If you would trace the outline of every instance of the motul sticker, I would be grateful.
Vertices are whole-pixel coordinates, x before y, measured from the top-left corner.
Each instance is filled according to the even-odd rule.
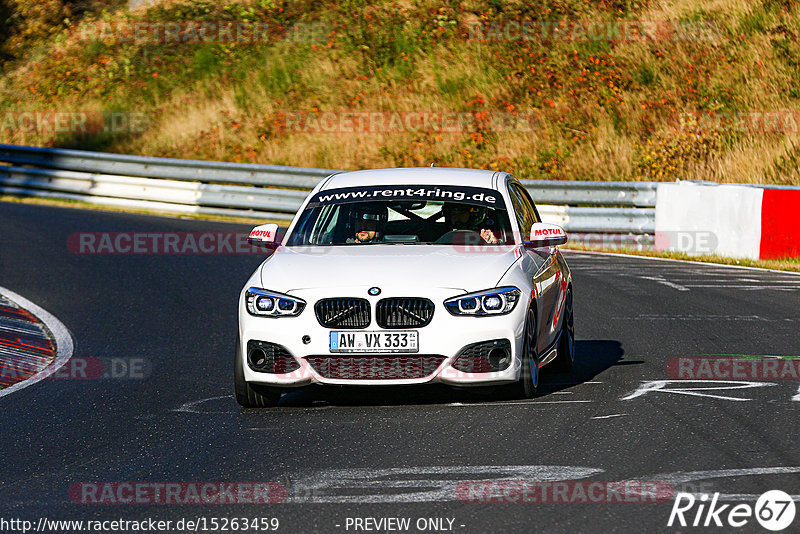
[[[534,235],[537,236],[548,236],[552,235],[559,236],[564,235],[564,233],[561,229],[555,228],[547,228],[543,229],[539,229],[535,230]]]
[[[254,238],[258,237],[269,238],[273,235],[272,231],[258,230],[254,230],[250,233],[249,238]]]

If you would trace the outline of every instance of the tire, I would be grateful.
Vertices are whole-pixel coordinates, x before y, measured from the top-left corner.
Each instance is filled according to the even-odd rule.
[[[244,377],[243,364],[243,360],[241,356],[241,342],[237,335],[235,358],[234,363],[234,389],[236,400],[241,406],[251,408],[276,406],[281,396],[281,392],[264,386],[258,386],[249,384]]]
[[[530,308],[527,313],[524,337],[523,352],[521,360],[522,366],[519,379],[516,383],[511,386],[515,398],[535,398],[538,388],[539,378],[538,357],[536,353],[536,320],[533,312]]]
[[[574,366],[575,356],[574,324],[572,290],[567,293],[565,304],[565,312],[556,359],[551,363],[552,370],[559,372],[570,372]]]

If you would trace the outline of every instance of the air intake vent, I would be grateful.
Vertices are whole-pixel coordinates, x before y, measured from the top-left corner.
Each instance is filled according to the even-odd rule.
[[[379,326],[386,329],[407,328],[417,328],[425,326],[431,321],[434,310],[434,305],[432,301],[422,298],[387,298],[379,301],[376,308],[376,320]]]
[[[293,358],[286,348],[280,345],[264,341],[250,340],[247,345],[247,359],[249,367],[253,370],[259,372],[275,374],[283,374],[292,372],[300,368],[300,364]]]
[[[318,322],[324,327],[329,328],[354,329],[367,327],[370,323],[370,304],[366,299],[356,298],[331,298],[318,301],[315,305],[315,311]]]
[[[507,339],[500,339],[491,341],[483,342],[470,345],[464,348],[457,359],[452,365],[453,368],[466,373],[485,373],[501,371],[507,369],[511,363],[511,342]]]
[[[325,378],[352,380],[383,380],[418,379],[427,377],[433,374],[445,360],[445,356],[437,355],[383,355],[378,354],[366,356],[347,356],[333,355],[307,356],[307,360],[315,371]]]

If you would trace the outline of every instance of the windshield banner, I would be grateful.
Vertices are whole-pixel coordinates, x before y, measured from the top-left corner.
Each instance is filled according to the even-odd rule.
[[[324,205],[361,202],[366,201],[454,201],[496,208],[503,208],[502,199],[497,191],[489,189],[464,186],[400,185],[386,185],[335,189],[318,192],[309,202],[308,209]]]

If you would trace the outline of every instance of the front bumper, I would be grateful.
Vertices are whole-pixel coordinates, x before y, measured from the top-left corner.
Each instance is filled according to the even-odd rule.
[[[391,385],[437,383],[465,386],[510,383],[519,378],[519,355],[522,350],[525,313],[529,302],[523,297],[512,312],[506,315],[487,317],[464,317],[451,315],[443,305],[443,300],[465,292],[459,289],[443,288],[416,294],[400,288],[384,288],[381,296],[367,296],[367,286],[354,288],[339,288],[334,295],[328,290],[294,290],[286,293],[306,300],[307,306],[298,317],[269,318],[252,316],[244,309],[242,292],[239,304],[239,318],[240,352],[237,357],[242,358],[245,380],[252,383],[291,388],[315,383],[337,385]],[[314,305],[318,299],[332,296],[368,298],[373,311],[378,300],[388,297],[424,297],[433,301],[436,308],[429,324],[420,328],[408,328],[418,332],[418,353],[387,354],[379,353],[332,354],[329,346],[330,332],[336,330],[321,326],[315,316]],[[504,338],[510,342],[511,363],[502,370],[491,372],[469,372],[454,368],[453,364],[463,349],[472,344]],[[268,373],[255,371],[248,365],[247,347],[249,341],[264,341],[282,346],[300,367],[287,373]],[[319,362],[327,358],[351,358],[345,364],[352,368],[386,365],[386,371],[377,378],[345,378],[329,376],[320,368]],[[421,375],[394,372],[406,365],[413,367],[418,359],[426,372]],[[397,330],[384,330],[377,325],[373,314],[372,323],[362,330],[388,332]],[[379,359],[393,364],[377,363]]]

